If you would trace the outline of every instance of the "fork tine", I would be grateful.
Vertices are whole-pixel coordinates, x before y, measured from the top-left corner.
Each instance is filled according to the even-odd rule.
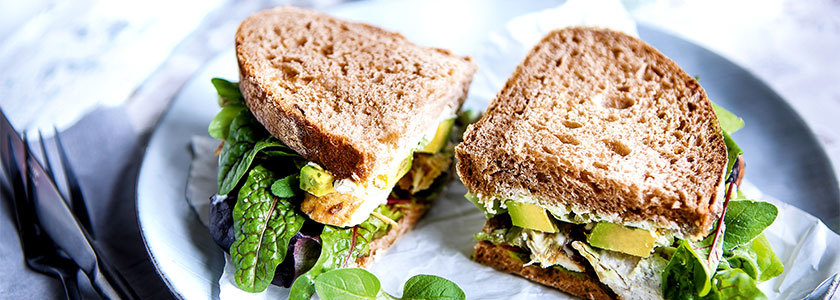
[[[95,239],[95,236],[93,228],[77,177],[70,164],[68,156],[62,143],[58,129],[54,127],[56,145],[60,158],[61,168],[64,173],[69,193],[69,198],[73,212],[84,228],[87,230],[91,237]]]
[[[42,133],[40,129],[38,129],[38,134],[40,145],[41,150],[43,157],[45,165],[44,168],[47,174],[53,181],[54,182],[56,182],[56,179],[53,173],[53,170],[50,158],[47,151],[46,146],[45,140]]]

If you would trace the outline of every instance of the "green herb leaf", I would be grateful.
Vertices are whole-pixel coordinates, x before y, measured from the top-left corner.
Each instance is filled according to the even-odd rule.
[[[243,168],[239,165],[243,163],[243,160],[253,148],[256,142],[268,134],[247,110],[243,110],[231,121],[228,133],[228,137],[225,141],[220,157],[218,175],[219,195],[225,195],[231,192],[236,186],[247,171],[251,161],[247,160],[247,165]]]
[[[224,107],[223,107],[221,111],[215,116],[211,122],[208,127],[208,132],[213,138],[224,140],[228,138],[229,133],[230,125],[234,118],[243,110],[248,109],[244,106],[240,105],[229,105]]]
[[[235,82],[231,82],[221,78],[212,78],[211,82],[214,86],[219,96],[219,106],[224,107],[228,105],[235,104],[242,105],[244,99],[239,88],[239,84]]]
[[[739,155],[743,154],[743,152],[728,133],[723,132],[724,139],[727,149],[727,156],[728,160],[726,172],[727,176],[730,174]]]
[[[271,190],[272,194],[278,197],[283,198],[290,198],[302,195],[299,184],[298,174],[292,174],[274,182],[271,186]]]
[[[733,268],[740,268],[752,278],[759,281],[765,281],[779,275],[784,271],[784,267],[779,259],[774,252],[765,236],[762,234],[757,237],[748,245],[741,246],[734,249],[731,256],[728,260]]]
[[[476,233],[473,238],[477,241],[487,241],[496,245],[508,245],[522,248],[526,248],[526,241],[522,237],[522,228],[514,226],[509,228],[501,228],[493,230],[489,233],[483,232]]]
[[[730,201],[724,220],[727,228],[724,238],[724,249],[731,249],[737,246],[747,244],[763,232],[765,228],[772,224],[778,213],[778,209],[772,204],[767,202],[747,200],[739,200],[737,201]]]
[[[761,234],[751,242],[751,249],[756,255],[756,261],[760,274],[757,280],[760,281],[765,281],[780,275],[784,271],[784,267],[781,261],[775,253],[765,235]]]
[[[713,288],[709,298],[718,299],[768,299],[758,288],[754,280],[746,273],[740,269],[729,269],[718,272],[713,279]]]
[[[705,239],[699,242],[693,244],[683,240],[678,241],[679,246],[671,257],[662,274],[662,284],[663,294],[666,299],[685,299],[702,297],[708,294],[711,289],[711,279],[716,270],[721,258],[720,256],[713,257],[711,261],[707,259],[714,236],[710,235]],[[719,249],[717,253],[722,253]]]
[[[728,161],[726,175],[730,174],[736,160],[739,155],[744,153],[731,137],[731,134],[742,128],[745,124],[743,120],[722,107],[712,102],[712,105],[721,127],[728,154]]]
[[[466,299],[465,293],[457,284],[441,277],[430,275],[416,275],[408,280],[404,286],[402,300],[461,300]]]
[[[712,106],[714,111],[717,116],[718,120],[723,131],[728,134],[731,134],[744,127],[744,120],[722,107],[712,102]]]
[[[481,115],[481,113],[475,110],[469,109],[459,112],[456,119],[457,124],[465,126],[474,123],[480,119]]]
[[[322,274],[315,279],[315,288],[320,298],[324,299],[347,300],[371,300],[376,299],[380,291],[380,283],[376,276],[365,270],[357,268],[347,268],[328,271]]]
[[[297,278],[291,287],[289,299],[301,300],[310,298],[315,291],[315,279],[322,273],[339,268],[350,267],[356,267],[355,262],[359,257],[370,254],[368,246],[370,241],[387,233],[389,225],[376,217],[371,216],[362,224],[349,228],[341,228],[325,225],[321,235],[322,250],[318,260],[309,271]],[[402,215],[400,211],[391,210],[387,205],[381,205],[375,211],[396,221]]]
[[[233,210],[235,241],[231,246],[230,252],[235,268],[234,278],[237,285],[240,289],[250,292],[263,292],[273,279],[276,267],[283,261],[291,238],[299,231],[303,224],[304,218],[296,213],[292,205],[289,201],[270,195],[269,186],[276,178],[274,173],[260,165],[248,172],[248,178],[239,192],[238,200]]]
[[[281,156],[301,158],[299,155],[295,154],[285,145],[275,138],[269,136],[248,110],[244,110],[231,122],[230,135],[226,141],[221,154],[218,174],[219,194],[227,194],[235,188],[249,169],[253,161],[258,154],[264,151],[271,151],[271,155],[278,155],[278,153],[285,153]]]
[[[493,200],[492,209],[485,206],[483,203],[479,202],[479,198],[471,193],[465,194],[465,198],[472,203],[483,212],[487,218],[489,218],[501,213],[505,213],[507,210],[501,207],[501,202],[503,201],[497,200]]]

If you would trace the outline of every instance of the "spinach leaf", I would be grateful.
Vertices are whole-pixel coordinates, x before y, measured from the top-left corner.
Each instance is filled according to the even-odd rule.
[[[784,271],[784,267],[781,262],[772,249],[766,237],[762,233],[747,245],[740,246],[734,249],[731,256],[728,260],[733,268],[740,268],[752,278],[759,281],[765,281],[779,275]]]
[[[498,214],[507,212],[507,209],[502,207],[502,201],[498,200],[499,199],[494,199],[492,204],[492,208],[487,207],[484,203],[480,202],[478,197],[473,194],[469,192],[463,196],[472,203],[485,214],[486,218],[490,218]]]
[[[269,185],[275,181],[275,173],[259,165],[251,170],[245,183],[239,192],[238,199],[233,211],[234,229],[236,240],[231,246],[230,253],[236,270],[234,275],[237,286],[243,290],[250,292],[263,292],[273,279],[277,265],[283,261],[291,238],[299,231],[305,219],[296,213],[293,206],[288,200],[273,196],[269,190]]]
[[[441,277],[430,275],[416,275],[408,280],[404,285],[402,300],[460,300],[466,299],[465,294],[457,284]]]
[[[335,246],[342,237],[338,234],[342,229],[331,226],[324,226],[323,230],[320,236],[321,240],[321,252],[319,257],[311,269],[297,278],[293,283],[290,289],[289,300],[306,300],[311,298],[315,291],[315,278],[327,271],[334,269],[339,265],[336,261],[336,253],[334,253]]]
[[[712,102],[712,106],[714,111],[717,116],[718,120],[723,131],[728,134],[731,134],[745,126],[744,120],[722,107]]]
[[[483,231],[475,234],[473,238],[477,241],[487,241],[496,245],[508,245],[516,247],[525,248],[526,246],[526,241],[522,237],[522,227],[511,226],[513,227],[495,229],[488,233]]]
[[[711,289],[711,284],[710,280],[714,274],[720,261],[721,256],[713,256],[711,261],[707,259],[710,252],[714,236],[710,236],[699,242],[693,244],[683,240],[678,241],[679,245],[666,266],[662,274],[662,291],[665,299],[687,299],[703,297],[709,293]]]
[[[237,157],[233,156],[241,151],[239,148],[232,148],[231,155],[227,156],[223,148],[221,160],[222,164],[219,169],[219,194],[227,193],[234,189],[242,179],[242,177],[249,169],[256,156],[261,152],[270,150],[272,155],[282,152],[286,154],[289,148],[275,138],[270,136],[259,141],[252,145],[248,141],[236,142],[233,147],[241,147],[246,148],[250,145],[250,150],[246,151]],[[293,157],[301,157],[298,155],[285,154],[282,156]]]
[[[713,279],[713,288],[708,298],[713,299],[768,299],[757,287],[755,281],[746,273],[740,269],[729,269],[718,272]]]
[[[735,163],[739,155],[743,154],[743,152],[728,133],[723,132],[724,140],[727,150],[727,157],[728,159],[726,172],[727,176],[731,173]]]
[[[365,270],[357,268],[348,268],[329,271],[322,274],[315,279],[315,288],[320,298],[324,299],[347,300],[376,300],[381,288],[379,280],[371,273]]]
[[[227,105],[215,116],[211,122],[208,127],[208,133],[214,138],[223,140],[227,139],[229,135],[230,125],[233,120],[238,114],[244,110],[248,110],[245,106],[239,105]]]
[[[478,111],[471,109],[460,111],[457,116],[456,121],[459,125],[465,126],[474,123],[479,120],[482,114]]]
[[[219,106],[224,107],[231,104],[243,104],[243,97],[241,93],[239,88],[239,84],[235,82],[231,82],[221,78],[212,78],[211,82],[214,86],[219,96]]]
[[[409,279],[405,284],[402,298],[397,298],[382,291],[378,278],[373,274],[365,270],[357,268],[348,268],[328,271],[315,278],[315,289],[321,299],[354,300],[393,299],[414,300],[462,300],[466,298],[464,292],[454,283],[441,277],[430,275],[417,275]]]
[[[243,167],[241,165],[256,143],[258,141],[267,135],[265,131],[248,110],[242,110],[231,122],[227,138],[221,151],[219,164],[218,175],[219,195],[225,195],[233,190],[248,170],[251,161],[247,160],[247,165]]]
[[[724,249],[731,249],[737,246],[746,244],[762,233],[764,229],[773,223],[778,213],[778,209],[772,204],[767,202],[747,200],[730,201],[724,220],[727,227],[724,237]]]
[[[297,172],[296,174],[290,175],[274,182],[271,186],[271,190],[272,194],[278,197],[283,198],[290,198],[300,196],[302,196],[302,192],[299,186],[299,180]]]
[[[772,248],[765,235],[761,234],[751,242],[751,249],[756,255],[756,263],[760,272],[760,276],[756,279],[759,281],[765,281],[780,275],[784,270],[784,266]]]
[[[325,226],[321,234],[321,254],[318,260],[310,270],[296,279],[291,288],[289,299],[309,299],[315,291],[315,279],[322,273],[339,268],[354,267],[357,259],[370,253],[368,243],[373,240],[387,233],[389,225],[376,217],[372,216],[361,224],[350,228],[340,228],[332,226]],[[402,214],[398,211],[392,210],[386,205],[379,206],[375,211],[396,221]]]
[[[742,128],[745,124],[743,120],[722,107],[712,102],[713,109],[717,117],[722,130],[722,132],[727,149],[728,155],[728,161],[726,175],[730,174],[736,160],[739,155],[744,153],[731,137],[731,134]]]

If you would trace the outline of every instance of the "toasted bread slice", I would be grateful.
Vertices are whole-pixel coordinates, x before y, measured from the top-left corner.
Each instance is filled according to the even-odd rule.
[[[483,241],[475,245],[473,259],[477,262],[491,267],[500,271],[517,275],[547,286],[553,287],[576,296],[587,299],[616,299],[609,289],[600,284],[596,276],[586,272],[580,273],[554,268],[544,268],[534,265],[524,266],[522,262],[516,260],[509,255],[507,250],[500,246],[495,245],[489,242]]]
[[[236,50],[240,73],[240,87],[249,108],[270,133],[307,159],[321,165],[339,179],[348,178],[358,182],[367,182],[377,175],[386,174],[408,156],[428,129],[437,126],[443,113],[455,114],[464,99],[477,66],[468,58],[457,56],[446,50],[418,46],[408,41],[401,35],[370,25],[341,20],[316,12],[287,7],[263,11],[249,17],[241,23],[236,35]]]
[[[536,203],[558,216],[570,215],[595,221],[605,221],[669,233],[681,238],[695,240],[704,237],[720,214],[727,154],[720,127],[708,97],[697,81],[664,55],[641,40],[615,31],[594,28],[574,27],[551,32],[534,48],[519,66],[493,101],[481,120],[467,129],[463,143],[457,147],[458,173],[467,188],[485,202],[494,198]]]

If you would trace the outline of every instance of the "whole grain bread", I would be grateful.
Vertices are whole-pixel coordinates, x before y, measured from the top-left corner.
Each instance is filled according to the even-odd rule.
[[[473,260],[477,262],[491,267],[499,271],[514,274],[528,279],[544,285],[556,288],[573,295],[586,299],[616,299],[608,288],[601,285],[597,277],[587,272],[580,273],[552,268],[544,268],[534,265],[525,266],[519,261],[511,257],[506,249],[486,241],[483,241],[476,244],[474,248]]]
[[[708,97],[697,81],[664,55],[641,40],[616,31],[584,27],[573,27],[552,32],[536,45],[515,71],[479,121],[467,129],[463,143],[456,148],[458,174],[468,189],[481,198],[528,199],[545,207],[590,216],[598,220],[669,231],[682,238],[698,239],[706,235],[720,213],[727,154],[720,128]]]
[[[307,159],[323,166],[339,178],[351,178],[361,182],[366,181],[401,149],[408,149],[421,138],[424,129],[438,125],[435,121],[446,108],[457,111],[464,99],[476,67],[470,59],[457,56],[446,50],[418,46],[408,41],[401,35],[370,25],[340,20],[324,14],[290,7],[260,11],[242,21],[236,35],[236,50],[240,74],[240,88],[250,109],[270,133]]]

